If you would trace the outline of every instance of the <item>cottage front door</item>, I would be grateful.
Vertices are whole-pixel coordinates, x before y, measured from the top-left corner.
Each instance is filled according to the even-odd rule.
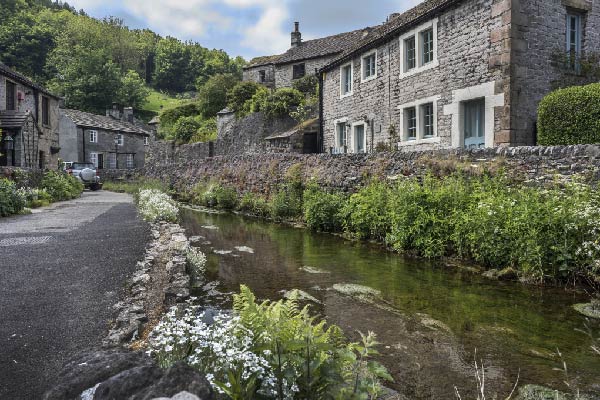
[[[485,146],[485,99],[480,99],[476,100],[470,101],[464,103],[464,144],[465,148],[481,148]]]
[[[96,168],[100,169],[104,169],[104,154],[100,153],[97,156],[98,167]]]

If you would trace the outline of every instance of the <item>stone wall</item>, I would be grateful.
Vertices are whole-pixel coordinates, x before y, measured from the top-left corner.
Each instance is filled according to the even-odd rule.
[[[494,134],[501,130],[500,122],[504,115],[504,92],[508,71],[495,64],[490,65],[488,61],[504,51],[505,42],[494,40],[503,24],[502,17],[491,12],[495,0],[471,0],[460,2],[443,11],[418,27],[410,27],[376,48],[376,78],[363,81],[361,63],[363,54],[357,54],[351,62],[353,69],[353,90],[351,95],[341,97],[340,82],[340,67],[336,66],[326,72],[324,79],[323,118],[324,148],[338,147],[334,140],[336,122],[346,123],[350,129],[349,139],[356,124],[365,124],[366,147],[369,152],[380,143],[388,144],[400,142],[401,146],[422,150],[460,146],[460,132],[458,122],[459,100],[486,98],[486,116],[492,123],[486,146],[494,147]],[[404,36],[414,29],[417,38],[422,29],[433,28],[437,47],[437,58],[427,66],[418,67],[409,73],[405,73],[403,49]],[[429,139],[407,141],[403,109],[425,103],[433,103],[437,136]],[[397,135],[395,139],[390,133],[392,126]]]
[[[600,145],[578,145],[551,147],[525,147],[463,150],[453,149],[415,152],[403,151],[387,153],[334,155],[324,154],[261,154],[199,159],[180,159],[178,163],[148,163],[143,173],[147,176],[181,188],[190,188],[199,182],[211,180],[235,187],[240,192],[254,192],[268,195],[277,189],[278,184],[284,182],[287,171],[293,166],[300,165],[306,179],[315,178],[322,187],[350,192],[355,191],[372,177],[394,180],[407,176],[421,176],[432,168],[441,172],[451,172],[458,167],[469,169],[476,175],[486,168],[493,169],[504,168],[513,176],[519,175],[526,181],[537,184],[552,181],[557,178],[569,179],[575,175],[581,175],[591,183],[600,183]]]
[[[319,57],[319,58],[300,60],[293,63],[275,65],[275,84],[277,88],[292,87],[294,82],[293,75],[293,65],[305,64],[305,70],[306,76],[315,74],[315,70],[316,72],[328,64],[336,57],[332,56]]]

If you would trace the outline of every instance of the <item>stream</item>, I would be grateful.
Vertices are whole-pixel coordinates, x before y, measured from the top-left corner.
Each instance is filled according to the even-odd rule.
[[[313,312],[340,326],[350,339],[357,340],[359,332],[375,331],[379,342],[380,360],[388,369],[396,381],[387,385],[410,399],[455,399],[455,385],[463,399],[476,399],[475,360],[484,366],[488,398],[505,399],[518,379],[519,385],[537,384],[564,391],[575,388],[588,393],[600,393],[600,357],[593,354],[587,328],[598,335],[600,327],[599,321],[588,321],[571,307],[574,303],[588,302],[586,294],[557,288],[530,287],[518,283],[490,281],[472,272],[421,259],[409,258],[387,251],[378,245],[347,241],[342,238],[226,213],[216,213],[183,209],[183,224],[189,238],[194,237],[194,244],[207,254],[207,283],[194,291],[205,305],[220,308],[231,307],[230,294],[238,291],[241,284],[249,286],[258,298],[278,300],[289,290],[300,289],[312,297],[310,302]]]

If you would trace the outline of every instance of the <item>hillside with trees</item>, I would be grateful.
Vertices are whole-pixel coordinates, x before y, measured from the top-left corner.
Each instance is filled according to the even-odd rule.
[[[65,98],[66,106],[86,111],[101,112],[113,102],[130,105],[137,109],[142,109],[150,93],[162,92],[172,97],[179,96],[186,92],[202,92],[206,83],[213,77],[219,76],[236,81],[241,80],[241,70],[245,62],[241,57],[232,58],[224,50],[208,49],[195,42],[185,42],[172,37],[163,37],[148,29],[129,29],[120,18],[109,17],[99,20],[88,16],[83,10],[77,11],[66,2],[46,0],[2,0],[0,34],[0,61],[46,86],[51,90]]]

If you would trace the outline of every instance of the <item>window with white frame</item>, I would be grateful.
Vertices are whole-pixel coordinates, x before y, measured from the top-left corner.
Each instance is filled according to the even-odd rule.
[[[116,153],[109,153],[108,156],[108,160],[109,168],[112,169],[116,169],[117,165],[116,159],[117,161]]]
[[[91,152],[89,156],[89,162],[93,164],[97,169],[98,166],[98,153],[94,152]]]
[[[404,39],[405,55],[405,72],[412,70],[416,67],[416,41],[414,36]]]
[[[338,150],[338,152],[342,152],[346,149],[347,145],[347,126],[345,120],[344,122],[340,122],[336,123],[336,147]]]
[[[365,81],[376,78],[377,74],[376,68],[377,58],[377,52],[375,51],[362,57],[361,61],[362,77],[362,81]]]
[[[117,137],[117,142],[118,146],[123,146],[124,144],[124,135],[122,134],[118,134]]]
[[[420,106],[421,112],[423,132],[423,138],[430,138],[434,136],[434,110],[433,103],[427,103]]]
[[[347,96],[352,94],[353,87],[352,74],[353,69],[352,64],[348,64],[341,67],[341,96]]]
[[[415,74],[438,66],[437,51],[437,28],[438,20],[434,19],[402,35],[400,39],[401,72],[400,76],[401,78]]]
[[[90,130],[89,133],[89,139],[90,143],[98,143],[98,132],[95,130]]]
[[[149,145],[149,138],[146,136],[144,136],[144,145],[147,146]]]
[[[134,168],[134,154],[126,154],[126,168],[130,169]]]
[[[353,125],[352,145],[353,153],[366,153],[366,129],[364,123],[358,123]]]
[[[569,65],[575,69],[578,65],[581,56],[583,31],[582,26],[582,15],[578,13],[570,12],[567,15],[566,38],[566,49],[569,60]]]
[[[430,143],[440,141],[437,132],[437,103],[439,96],[422,99],[411,103],[405,104],[399,107],[401,119],[401,141],[405,143],[400,145],[411,145],[423,142]]]
[[[417,139],[417,116],[416,107],[409,107],[404,110],[405,122],[405,132],[406,140],[412,141]]]

